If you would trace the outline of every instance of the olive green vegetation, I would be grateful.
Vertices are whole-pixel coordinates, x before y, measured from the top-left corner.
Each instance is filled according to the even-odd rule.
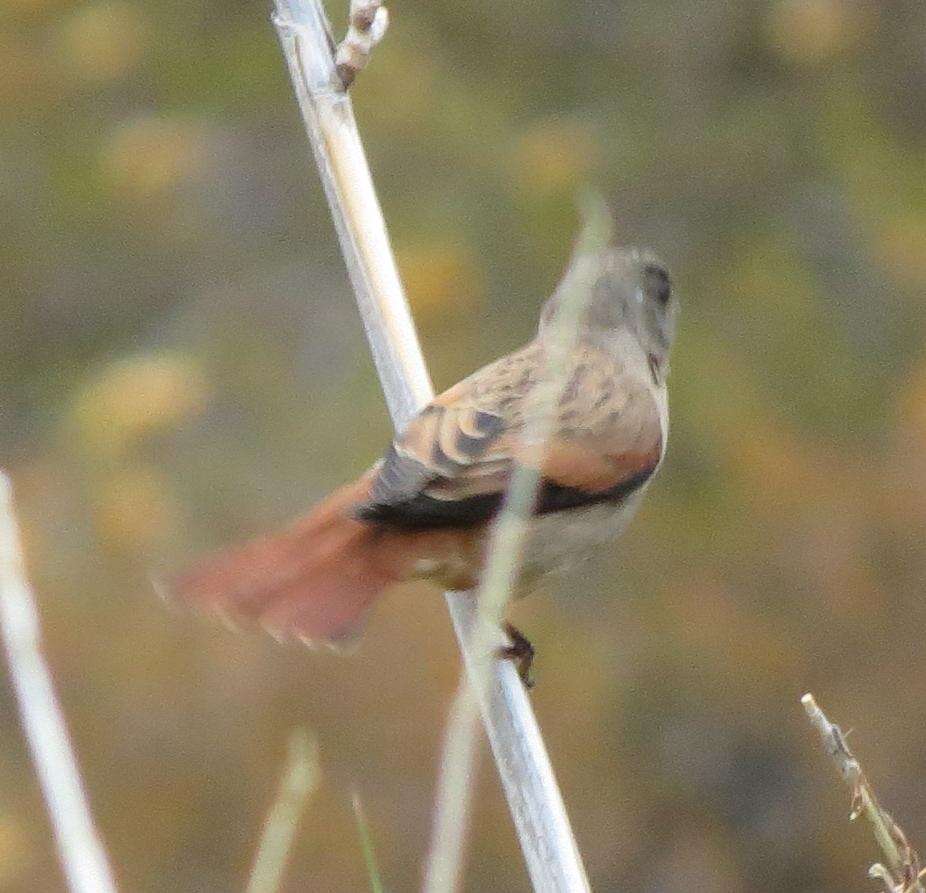
[[[798,702],[809,688],[855,731],[852,742],[886,806],[926,848],[926,678],[921,670],[926,606],[926,10],[921,0],[744,2],[576,0],[395,0],[390,34],[355,87],[355,107],[434,378],[440,387],[526,339],[571,250],[577,190],[596,184],[617,209],[619,239],[655,248],[670,266],[683,307],[670,385],[673,423],[667,462],[633,526],[618,546],[513,609],[538,648],[534,702],[597,891],[838,891],[868,889],[865,871],[876,855],[864,829],[845,826],[847,805]],[[227,890],[243,888],[295,725],[317,734],[324,778],[305,812],[284,890],[368,890],[349,794],[360,789],[386,888],[415,889],[429,832],[437,750],[459,663],[441,598],[423,586],[399,590],[379,608],[356,655],[314,654],[167,609],[151,592],[148,575],[284,520],[371,462],[389,441],[389,426],[265,3],[224,0],[7,0],[0,11],[0,381],[0,460],[13,474],[51,660],[102,832],[125,890]],[[0,889],[62,890],[51,837],[7,688],[0,741]],[[494,775],[482,761],[467,890],[526,890],[527,880]]]

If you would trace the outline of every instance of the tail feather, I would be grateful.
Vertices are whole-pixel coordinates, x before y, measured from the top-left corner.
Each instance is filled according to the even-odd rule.
[[[176,580],[171,588],[182,601],[220,614],[232,620],[257,621],[277,638],[296,638],[308,643],[344,643],[357,633],[373,603],[387,587],[409,575],[414,566],[414,560],[396,539],[399,535],[358,522],[348,515],[350,507],[364,498],[370,485],[365,478],[340,490],[281,533],[262,538],[211,559]]]

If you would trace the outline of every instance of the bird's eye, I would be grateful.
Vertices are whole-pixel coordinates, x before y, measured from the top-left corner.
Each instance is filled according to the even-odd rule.
[[[647,294],[654,298],[660,305],[665,306],[668,302],[671,296],[671,286],[669,276],[666,270],[658,265],[650,264],[645,267],[643,271]]]

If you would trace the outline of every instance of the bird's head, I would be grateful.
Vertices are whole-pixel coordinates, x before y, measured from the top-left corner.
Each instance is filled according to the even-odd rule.
[[[579,323],[581,337],[607,344],[628,333],[637,341],[651,363],[664,372],[674,337],[677,311],[677,301],[672,289],[669,273],[659,259],[648,250],[610,247],[598,255],[593,287],[588,295],[576,295],[576,299],[584,301]],[[565,296],[558,291],[545,305],[541,314],[540,329],[542,337]]]

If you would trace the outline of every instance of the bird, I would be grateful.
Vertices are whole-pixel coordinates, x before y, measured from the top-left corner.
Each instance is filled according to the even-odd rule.
[[[561,296],[556,292],[542,307],[536,337],[524,346],[482,368],[431,400],[392,442],[382,458],[353,482],[341,487],[285,529],[205,559],[173,580],[169,588],[183,602],[219,614],[237,626],[255,621],[278,639],[339,648],[354,642],[373,604],[392,584],[424,578],[452,590],[471,590],[479,583],[493,524],[516,466],[538,460],[526,438],[532,410],[531,393],[544,375]],[[625,528],[663,460],[668,438],[667,378],[678,307],[667,268],[651,251],[610,246],[597,252],[594,282],[579,314],[575,334],[560,371],[563,386],[552,412],[552,430],[540,454],[540,481],[522,559],[523,586],[551,572],[574,564],[612,542]],[[503,653],[517,660],[524,680],[529,681],[533,649],[525,636],[506,622],[510,644]]]

